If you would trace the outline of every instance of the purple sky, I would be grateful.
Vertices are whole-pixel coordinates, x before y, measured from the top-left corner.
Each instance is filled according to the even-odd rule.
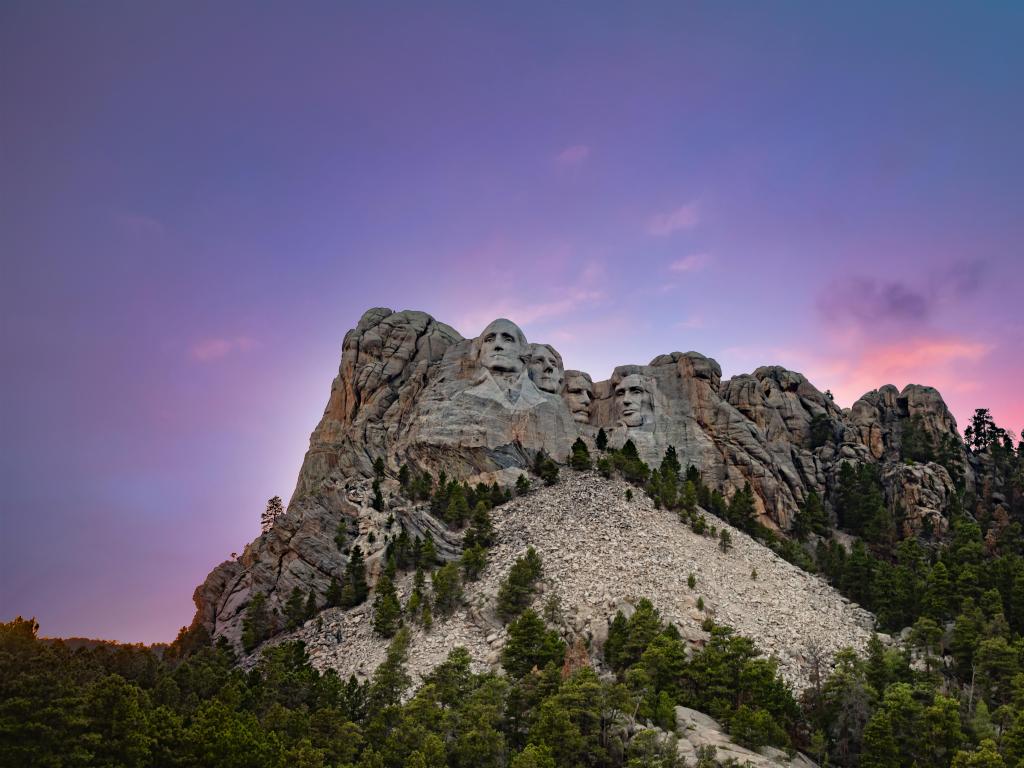
[[[604,379],[616,364],[645,363],[657,353],[694,349],[719,359],[726,376],[776,362],[803,372],[845,406],[882,383],[937,385],[962,425],[974,407],[991,407],[998,423],[1017,432],[1024,424],[1024,252],[1024,6],[1018,3],[899,3],[644,4],[631,15],[623,4],[512,4],[503,12],[464,3],[432,8],[390,3],[5,3],[0,10],[0,307],[2,313],[0,619],[35,614],[44,634],[101,636],[125,641],[169,640],[192,616],[191,592],[211,568],[254,537],[266,498],[290,495],[308,437],[324,407],[344,334],[368,306],[425,309],[469,337],[499,314],[520,322],[531,340],[554,343],[570,366]]]

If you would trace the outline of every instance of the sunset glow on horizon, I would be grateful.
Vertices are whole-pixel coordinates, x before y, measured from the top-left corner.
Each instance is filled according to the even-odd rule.
[[[997,423],[1017,435],[1024,426],[1024,98],[1024,4],[768,4],[737,7],[715,3],[485,7],[354,4],[10,4],[0,8],[0,291],[5,371],[0,397],[4,433],[0,620],[34,614],[43,634],[168,642],[192,617],[191,595],[212,567],[254,539],[267,497],[290,496],[311,431],[323,413],[346,333],[371,306],[424,310],[468,337],[503,315],[598,381],[622,364],[645,364],[660,353],[695,350],[719,360],[725,378],[771,364],[799,371],[844,407],[882,384],[936,386],[963,429],[975,408],[990,408]]]

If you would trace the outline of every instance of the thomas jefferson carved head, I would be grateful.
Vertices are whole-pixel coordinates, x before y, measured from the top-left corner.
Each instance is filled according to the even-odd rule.
[[[622,378],[615,387],[615,398],[620,424],[627,427],[639,427],[653,421],[653,381],[647,377],[637,374],[631,374]]]
[[[584,424],[589,423],[590,417],[590,405],[593,399],[593,384],[589,375],[580,371],[566,371],[565,376],[565,390],[564,397],[575,421]]]
[[[561,357],[555,349],[547,344],[534,343],[529,345],[530,351],[529,371],[530,377],[540,390],[555,394],[561,393],[564,377],[564,370]]]
[[[517,373],[523,370],[529,351],[525,336],[519,327],[507,319],[497,319],[489,324],[478,339],[479,354],[478,358],[481,365],[494,373]]]

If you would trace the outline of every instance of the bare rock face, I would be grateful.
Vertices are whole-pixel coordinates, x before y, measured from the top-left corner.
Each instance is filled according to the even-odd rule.
[[[947,470],[937,463],[932,462],[925,464],[914,464],[894,463],[885,465],[882,470],[881,477],[887,500],[892,508],[903,515],[901,535],[905,537],[925,534],[942,536],[948,529],[948,519],[943,513],[949,506],[955,491],[955,486]]]
[[[949,436],[958,437],[956,422],[938,391],[931,387],[909,384],[901,392],[891,385],[886,385],[861,397],[850,410],[848,418],[849,429],[846,437],[866,445],[875,460],[899,461],[903,426],[908,420],[918,419],[924,432],[934,445],[938,445]]]
[[[408,418],[419,394],[426,385],[431,368],[442,359],[447,349],[463,339],[456,331],[421,312],[375,308],[365,312],[357,327],[345,335],[339,372],[333,383],[324,415],[312,434],[293,499],[314,491],[320,481],[336,468],[346,475],[368,472],[375,457],[384,455]]]
[[[257,592],[267,595],[271,608],[282,608],[294,586],[322,597],[332,577],[340,576],[348,558],[333,540],[340,525],[366,554],[372,582],[388,536],[402,524],[413,536],[431,534],[443,559],[459,555],[459,537],[424,511],[397,499],[399,469],[510,486],[541,452],[562,463],[579,437],[594,449],[597,432],[603,428],[613,449],[632,441],[644,461],[655,467],[671,445],[683,466],[695,465],[706,483],[728,498],[749,483],[762,524],[785,532],[811,491],[827,501],[843,461],[880,463],[888,502],[902,513],[906,530],[942,532],[953,486],[948,473],[937,464],[904,465],[901,455],[908,422],[936,446],[958,438],[955,422],[936,389],[910,384],[901,392],[890,384],[867,393],[845,413],[800,374],[770,365],[723,382],[719,363],[697,352],[662,354],[646,365],[617,366],[609,380],[595,382],[583,371],[565,370],[560,354],[550,344],[531,342],[513,321],[498,318],[470,340],[423,312],[369,309],[344,339],[338,375],[333,382],[325,411],[311,438],[286,517],[247,547],[239,560],[220,564],[194,593],[200,620],[213,635],[238,640],[243,609]],[[370,483],[375,459],[384,460],[386,513],[372,509]]]

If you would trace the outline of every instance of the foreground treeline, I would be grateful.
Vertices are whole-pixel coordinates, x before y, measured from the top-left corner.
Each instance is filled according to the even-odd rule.
[[[405,666],[409,635],[404,627],[391,639],[385,661],[365,684],[314,671],[300,641],[265,647],[256,668],[243,672],[226,644],[186,647],[178,641],[161,655],[141,646],[102,646],[72,650],[59,641],[38,640],[36,623],[20,619],[0,626],[0,765],[7,766],[343,767],[365,768],[507,766],[680,766],[673,743],[674,707],[681,704],[713,714],[740,745],[799,748],[824,763],[867,768],[949,766],[960,768],[1015,766],[1024,758],[1024,679],[1021,642],[1005,640],[1006,620],[997,612],[982,620],[972,641],[972,685],[966,686],[957,665],[945,667],[937,655],[941,632],[919,623],[911,643],[920,650],[915,659],[873,640],[864,656],[843,652],[833,673],[816,678],[799,702],[778,675],[775,661],[761,657],[752,641],[708,622],[709,642],[693,652],[650,603],[642,599],[629,619],[619,613],[612,623],[602,659],[612,674],[597,675],[577,648],[569,649],[538,613],[526,608],[511,623],[502,662],[506,675],[471,673],[469,655],[460,648],[414,688]],[[701,768],[710,768],[716,757],[710,749],[701,755]]]
[[[509,639],[501,659],[506,675],[471,673],[468,653],[459,647],[408,698],[413,683],[405,669],[409,631],[403,628],[392,638],[385,660],[369,682],[361,683],[314,671],[300,641],[265,648],[257,667],[244,673],[227,645],[193,647],[184,659],[180,642],[161,656],[141,646],[101,646],[73,651],[62,643],[37,639],[35,622],[19,619],[0,626],[0,764],[7,766],[357,766],[364,768],[411,766],[677,766],[673,739],[666,733],[627,727],[638,718],[673,731],[675,703],[708,709],[727,723],[740,743],[789,745],[799,739],[800,709],[770,660],[760,658],[753,643],[721,627],[711,627],[711,643],[690,658],[675,628],[664,623],[651,603],[642,600],[629,620],[619,614],[611,628],[605,657],[616,674],[599,679],[582,654],[570,650],[537,613],[525,608],[509,625]]]

